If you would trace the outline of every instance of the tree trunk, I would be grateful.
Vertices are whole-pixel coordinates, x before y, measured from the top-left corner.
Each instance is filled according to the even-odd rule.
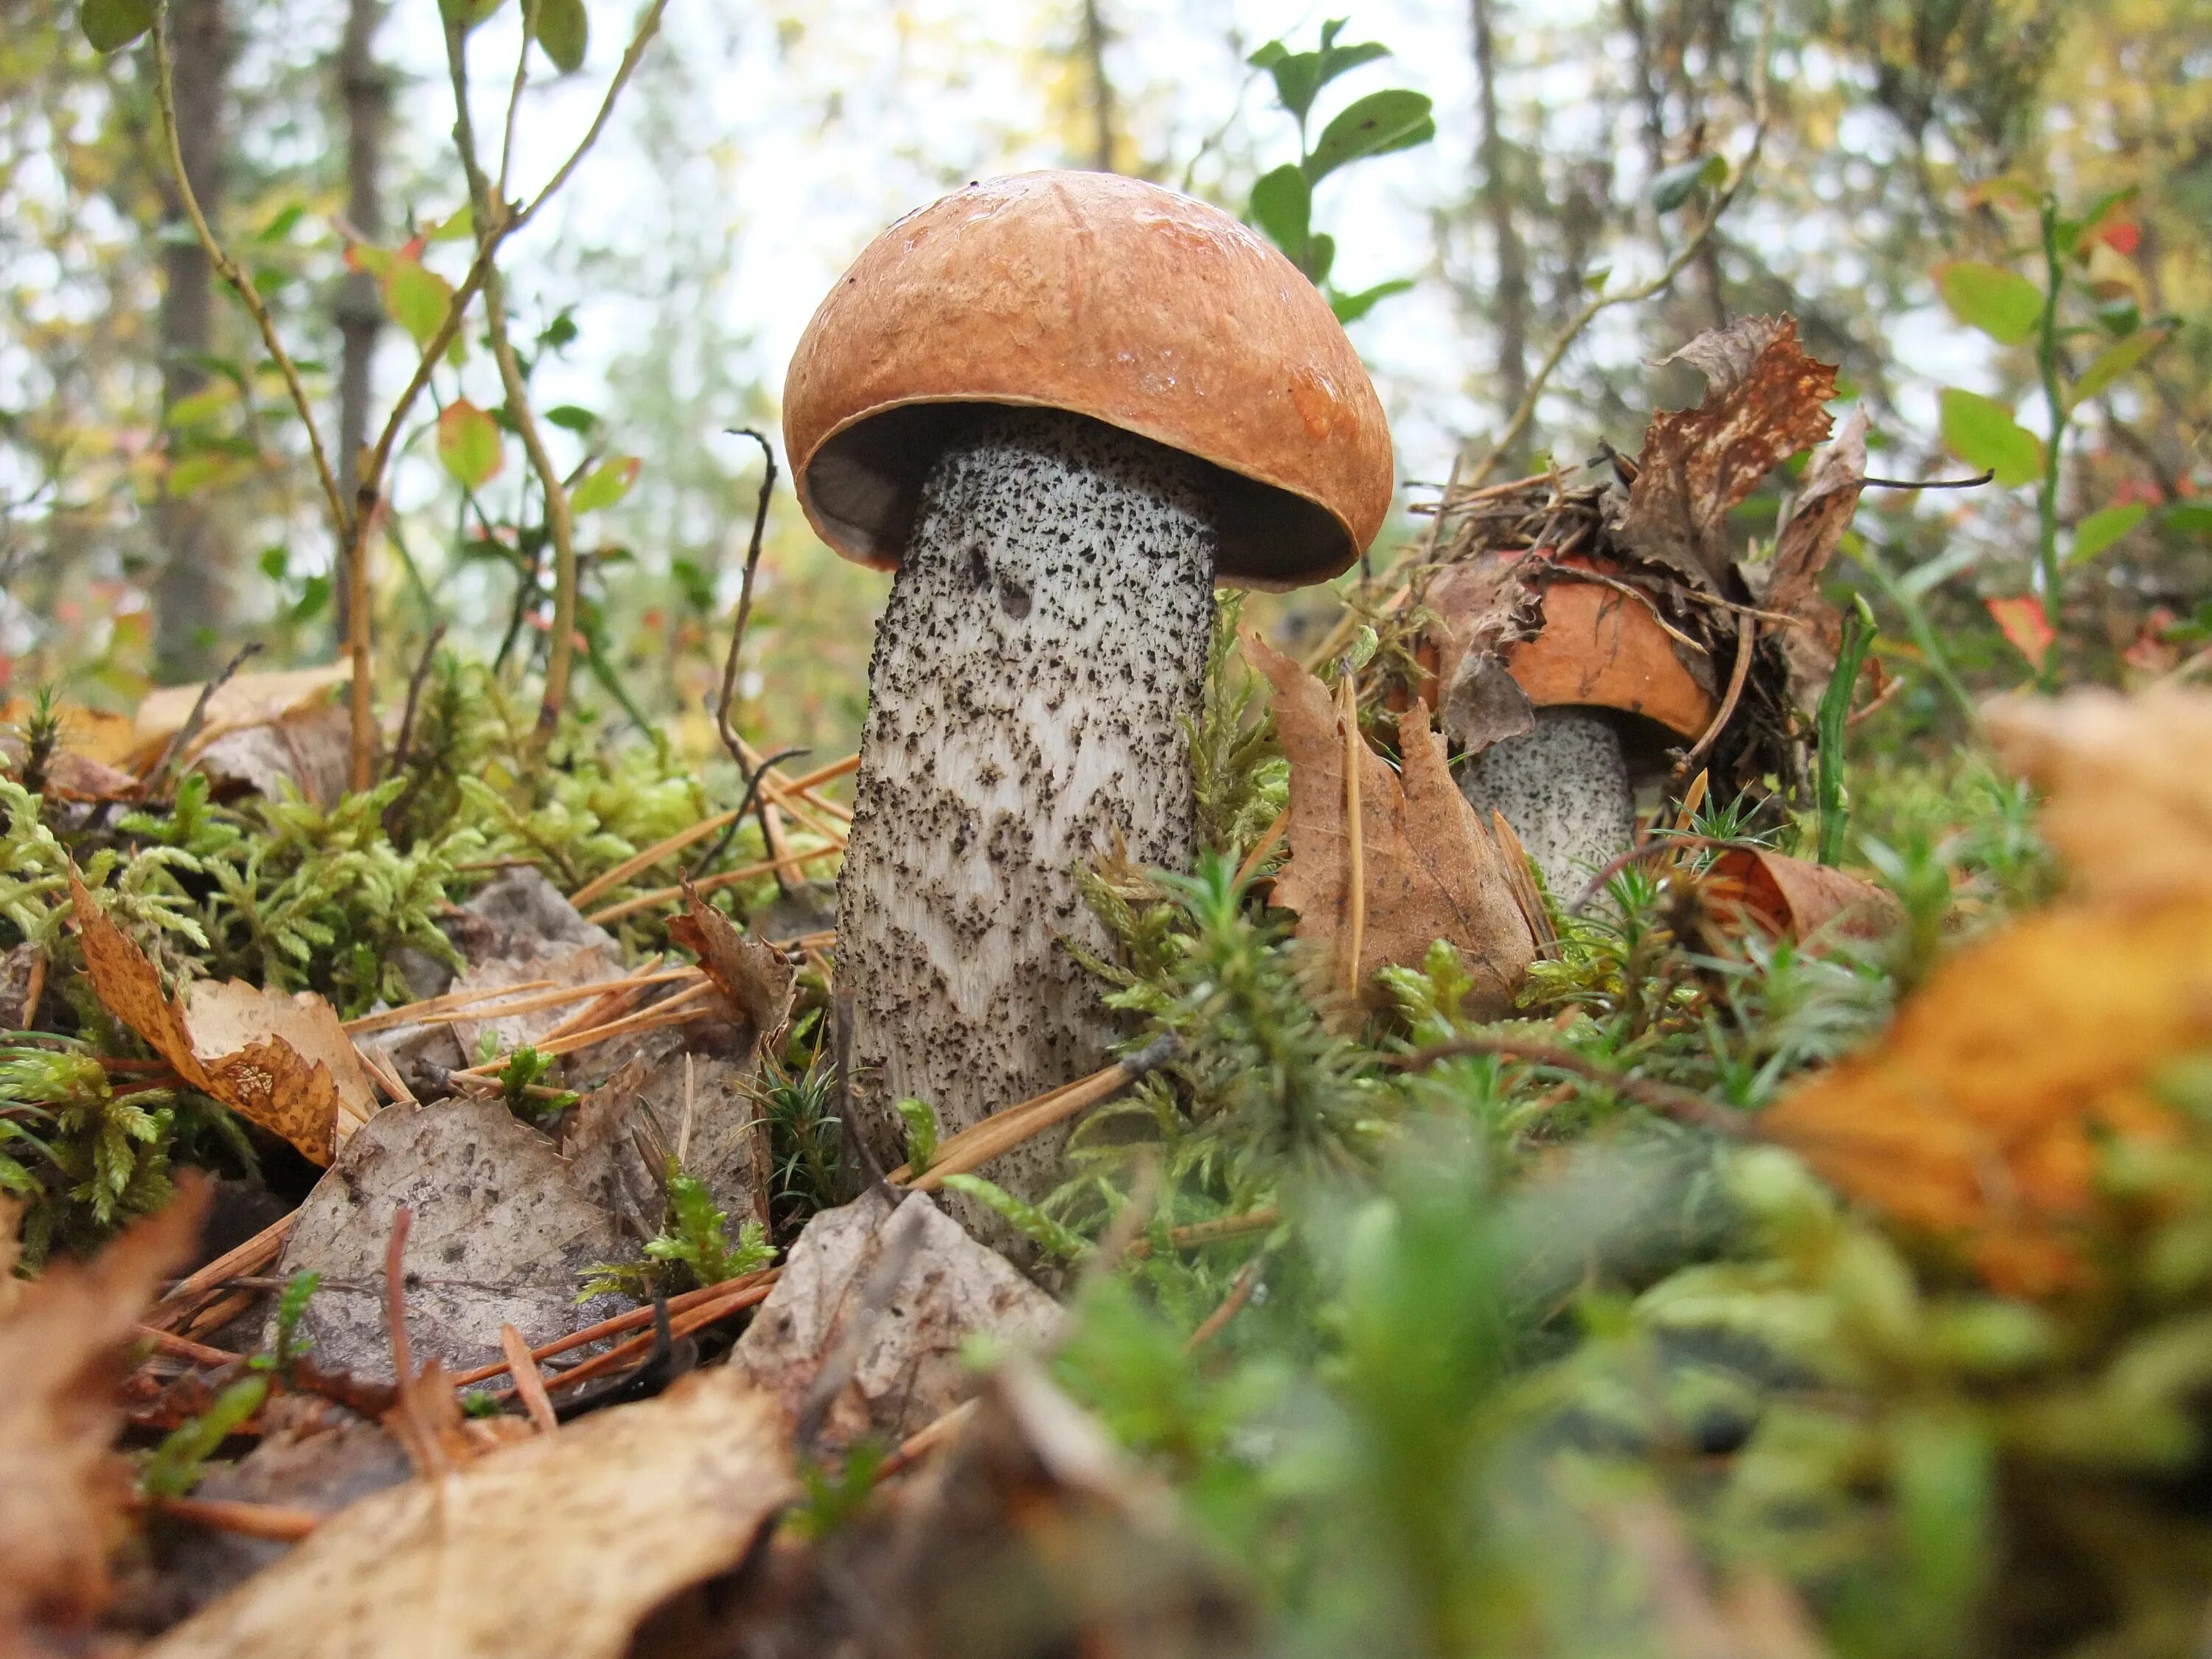
[[[154,586],[155,673],[166,682],[204,678],[212,672],[229,615],[230,551],[226,532],[211,503],[204,496],[173,497],[165,492],[156,501],[153,517],[162,562]],[[235,46],[223,0],[175,0],[169,12],[178,131],[185,173],[210,225],[220,226],[226,190],[228,78]],[[163,204],[162,294],[158,317],[164,413],[205,386],[208,373],[192,360],[212,351],[215,277],[210,261],[193,237],[177,184],[162,168],[157,172]]]
[[[876,640],[850,837],[839,883],[837,983],[854,1000],[854,1050],[862,1088],[861,1126],[889,1166],[902,1157],[896,1100],[914,1096],[932,1103],[945,1133],[1103,1066],[1116,1029],[1094,981],[1066,951],[1064,938],[1098,952],[1110,948],[1073,878],[1077,865],[1121,845],[1134,864],[1188,869],[1195,852],[1195,802],[1184,730],[1202,692],[1217,541],[1195,464],[1159,446],[1075,416],[1028,410],[998,412],[935,464]],[[1054,1185],[1066,1133],[1042,1137],[991,1164],[985,1176],[1034,1199]]]
[[[1530,295],[1525,252],[1516,222],[1511,186],[1505,172],[1505,144],[1501,131],[1498,100],[1493,0],[1472,0],[1471,10],[1480,103],[1479,163],[1483,204],[1491,228],[1497,263],[1496,321],[1498,331],[1498,373],[1499,405],[1508,411],[1516,408],[1526,393],[1529,380],[1527,362]],[[1509,477],[1522,471],[1528,442],[1524,436],[1514,453],[1503,458]]]
[[[1108,33],[1098,0],[1084,0],[1082,46],[1089,71],[1093,123],[1092,171],[1115,172],[1115,102],[1114,88],[1106,68],[1105,52]]]
[[[380,240],[385,230],[380,185],[391,98],[391,78],[374,58],[374,39],[386,10],[386,0],[350,0],[337,69],[346,125],[347,220],[353,231],[369,243]],[[351,506],[359,487],[361,450],[370,440],[368,425],[374,353],[385,313],[376,281],[368,271],[349,271],[340,282],[333,309],[342,343],[337,467],[343,498]],[[333,559],[334,636],[342,652],[349,635],[350,594],[344,565],[349,551],[342,539],[336,544]]]

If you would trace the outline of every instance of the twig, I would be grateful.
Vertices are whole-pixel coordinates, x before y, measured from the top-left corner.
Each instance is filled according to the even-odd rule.
[[[765,520],[778,472],[773,452],[767,438],[754,428],[730,429],[730,434],[750,438],[761,448],[764,471],[757,496],[756,507],[715,716],[717,732],[723,744],[743,770],[747,767],[738,738],[731,724],[730,711],[735,696],[742,645],[749,625],[756,576],[762,552]]]
[[[696,879],[692,889],[702,895],[771,873],[778,868],[796,868],[823,859],[842,855],[844,848],[834,845],[796,853],[783,860],[770,860]],[[684,884],[678,884],[653,890],[586,914],[586,920],[601,925],[684,897]]]
[[[503,1323],[501,1331],[501,1344],[516,1392],[534,1426],[544,1435],[556,1432],[559,1424],[530,1347],[513,1323]]]
[[[204,723],[207,708],[214,695],[237,673],[244,663],[264,648],[260,641],[252,641],[241,647],[220,672],[202,688],[186,719],[165,749],[159,763],[144,784],[144,793],[150,798],[158,793]]]
[[[410,757],[411,744],[421,692],[434,659],[435,653],[447,632],[447,624],[441,622],[434,626],[410,679],[402,720],[395,742],[388,775],[396,776],[405,769]]]
[[[1685,777],[1711,749],[1734,714],[1745,688],[1757,641],[1757,619],[1747,611],[1739,615],[1735,656],[1723,701],[1705,730],[1674,769],[1676,778]]]
[[[325,453],[315,418],[295,364],[282,342],[268,307],[241,269],[219,243],[205,217],[184,162],[174,96],[173,69],[166,35],[170,0],[156,0],[150,33],[155,68],[155,92],[162,131],[179,194],[201,247],[214,267],[253,319],[272,362],[276,363],[307,438],[316,473],[331,514],[332,525],[342,529],[349,520],[343,493]]]
[[[1739,1138],[1750,1133],[1749,1121],[1740,1113],[1711,1103],[1695,1093],[1651,1080],[1628,1077],[1608,1071],[1565,1048],[1510,1037],[1465,1036],[1426,1048],[1392,1060],[1400,1070],[1419,1070],[1446,1059],[1469,1054],[1486,1054],[1567,1072],[1674,1121]]]
[[[1995,469],[1990,469],[1974,477],[1959,479],[1908,481],[1866,476],[1862,481],[1863,487],[1896,490],[1961,489],[1981,487],[1995,481]]]
[[[188,1315],[202,1297],[215,1292],[232,1278],[252,1274],[276,1260],[299,1218],[296,1209],[178,1281],[167,1291],[144,1322],[156,1328],[167,1329]]]
[[[1271,1230],[1281,1224],[1282,1217],[1279,1206],[1267,1205],[1241,1214],[1207,1222],[1191,1224],[1169,1231],[1168,1243],[1173,1249],[1191,1249]],[[1151,1254],[1151,1241],[1140,1238],[1133,1242],[1129,1253],[1135,1257]]]
[[[794,747],[778,752],[746,775],[746,787],[738,805],[715,844],[695,860],[685,878],[696,881],[713,861],[723,855],[744,819],[759,797],[762,786],[770,769],[781,761],[811,752],[805,747]],[[782,869],[793,862],[791,854],[772,854],[769,866],[780,876]],[[769,838],[763,823],[763,843]],[[745,770],[743,760],[738,761],[742,774]]]
[[[1663,854],[1671,854],[1683,847],[1700,846],[1720,851],[1735,850],[1753,846],[1750,842],[1685,834],[1673,834],[1644,841],[1612,860],[1592,878],[1565,910],[1568,916],[1577,915],[1603,891],[1607,884],[1631,864]]]
[[[1723,189],[1701,222],[1656,276],[1631,289],[1593,297],[1571,318],[1550,346],[1498,439],[1474,477],[1478,487],[1527,433],[1548,382],[1573,344],[1598,316],[1614,307],[1641,302],[1665,291],[1687,266],[1698,258],[1720,222],[1754,173],[1763,153],[1771,121],[1770,58],[1777,0],[1762,0],[1754,72],[1753,130],[1751,143],[1733,179]]]
[[[1256,1256],[1242,1268],[1224,1300],[1191,1334],[1182,1347],[1185,1356],[1194,1354],[1217,1336],[1247,1304],[1257,1285],[1261,1258]]]
[[[948,1409],[907,1438],[876,1468],[872,1480],[878,1485],[902,1473],[951,1438],[978,1411],[981,1401],[972,1397]]]
[[[319,1512],[301,1507],[243,1501],[189,1497],[155,1497],[146,1501],[149,1512],[213,1530],[276,1541],[295,1542],[308,1536],[324,1518]]]

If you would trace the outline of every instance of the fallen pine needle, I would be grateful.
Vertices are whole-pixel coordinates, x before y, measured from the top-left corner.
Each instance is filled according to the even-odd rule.
[[[785,869],[799,867],[808,863],[841,855],[843,849],[837,846],[826,846],[707,877],[691,884],[691,890],[702,894]],[[588,914],[586,919],[595,924],[604,924],[684,897],[684,887],[680,884],[654,890]]]
[[[510,1322],[501,1325],[501,1344],[517,1395],[521,1400],[530,1419],[540,1433],[550,1434],[556,1431],[559,1425],[533,1356],[517,1328]]]
[[[632,1310],[529,1350],[533,1359],[541,1361],[582,1346],[638,1329],[653,1322],[653,1309],[649,1305]],[[672,1317],[737,1291],[774,1283],[781,1270],[772,1267],[679,1295],[668,1300],[667,1306]],[[457,1375],[453,1380],[457,1387],[470,1386],[506,1373],[509,1367],[504,1359]]]

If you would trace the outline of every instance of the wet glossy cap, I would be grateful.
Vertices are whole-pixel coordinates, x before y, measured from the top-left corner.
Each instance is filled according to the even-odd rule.
[[[1072,411],[1134,433],[1211,464],[1221,544],[1220,580],[1274,590],[1323,580],[1349,568],[1381,528],[1390,501],[1394,471],[1387,423],[1370,381],[1323,296],[1272,244],[1218,210],[1174,191],[1112,174],[1052,170],[976,183],[899,221],[866,249],[818,308],[793,356],[784,390],[784,436],[803,510],[821,537],[847,558],[885,569],[899,563],[928,466],[977,404],[1026,404]]]
[[[1607,708],[1654,720],[1685,738],[1700,737],[1717,710],[1714,695],[1688,671],[1649,605],[1614,587],[1563,578],[1549,583],[1543,591],[1543,629],[1534,639],[1508,646],[1504,659],[1509,672],[1536,707],[1577,706]]]

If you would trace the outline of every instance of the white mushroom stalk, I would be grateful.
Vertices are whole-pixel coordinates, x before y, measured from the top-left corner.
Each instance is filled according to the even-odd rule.
[[[1479,813],[1501,812],[1540,871],[1551,894],[1562,902],[1570,902],[1592,876],[1634,844],[1635,808],[1631,773],[1614,720],[1606,711],[1574,706],[1537,708],[1533,732],[1500,740],[1468,759],[1459,774],[1462,793]]]
[[[904,1096],[931,1101],[948,1132],[1105,1064],[1117,1029],[1065,941],[1110,949],[1078,890],[1076,866],[1118,845],[1138,864],[1188,869],[1194,852],[1194,798],[1183,726],[1201,696],[1218,546],[1199,464],[1173,450],[1076,415],[1010,407],[986,414],[930,468],[874,649],[852,830],[839,885],[837,980],[853,991],[853,1055],[862,1078],[866,1126],[887,1161],[896,1161],[899,1121],[890,1105]],[[992,1178],[1034,1197],[1053,1183],[1066,1133],[1035,1140],[993,1165]]]

